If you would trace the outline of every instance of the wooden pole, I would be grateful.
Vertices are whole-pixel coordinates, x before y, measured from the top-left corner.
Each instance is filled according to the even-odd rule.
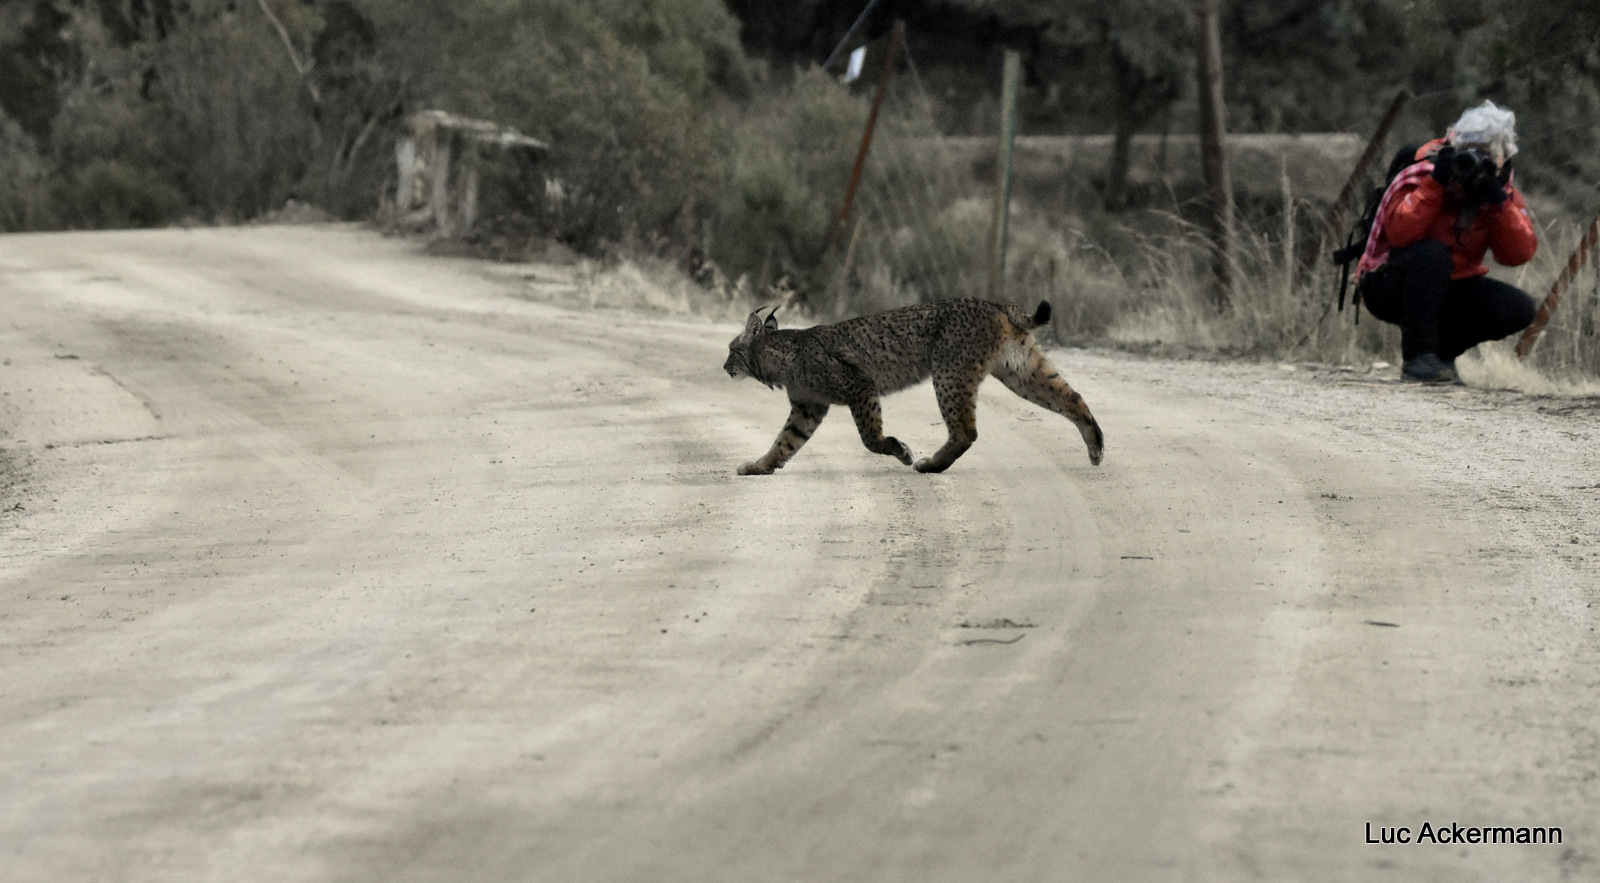
[[[1541,304],[1535,318],[1519,340],[1515,348],[1516,356],[1524,359],[1532,350],[1558,304],[1565,289],[1583,266],[1600,236],[1600,216],[1597,216],[1584,235],[1563,270],[1554,283]]]
[[[1195,0],[1197,72],[1200,116],[1200,140],[1206,191],[1206,222],[1213,255],[1213,299],[1218,309],[1224,311],[1229,308],[1231,299],[1231,247],[1233,204],[1231,184],[1224,146],[1226,128],[1219,23],[1218,0]]]
[[[841,210],[830,239],[830,248],[837,249],[840,245],[858,187],[873,135],[881,106],[904,33],[904,22],[898,19],[894,24],[883,69],[880,75],[868,120],[864,131]]]
[[[773,242],[768,241],[764,258],[760,269],[756,291],[758,298],[764,298],[771,284],[771,273],[775,246]]]
[[[998,171],[997,188],[989,241],[989,266],[988,295],[990,300],[1001,301],[1004,295],[1004,278],[1008,240],[1009,210],[1013,176],[1012,171],[1014,144],[1017,127],[1017,106],[1021,69],[1020,53],[1009,49],[1004,52],[1001,137],[998,154]]]

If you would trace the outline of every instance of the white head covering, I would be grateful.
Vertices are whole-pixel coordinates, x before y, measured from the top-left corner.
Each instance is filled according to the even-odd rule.
[[[1453,145],[1484,145],[1501,163],[1519,152],[1515,142],[1515,113],[1499,107],[1487,99],[1483,104],[1465,111],[1447,133],[1446,140]]]

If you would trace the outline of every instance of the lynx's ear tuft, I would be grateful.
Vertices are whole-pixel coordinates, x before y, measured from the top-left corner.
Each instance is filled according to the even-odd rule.
[[[778,325],[775,316],[781,305],[773,307],[767,316],[763,324],[764,331],[777,331]]]

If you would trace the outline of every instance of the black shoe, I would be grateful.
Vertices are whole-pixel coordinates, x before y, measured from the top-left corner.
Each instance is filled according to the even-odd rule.
[[[1452,384],[1461,385],[1462,382],[1452,364],[1443,361],[1435,353],[1426,353],[1412,359],[1406,360],[1402,368],[1402,381],[1432,384]]]

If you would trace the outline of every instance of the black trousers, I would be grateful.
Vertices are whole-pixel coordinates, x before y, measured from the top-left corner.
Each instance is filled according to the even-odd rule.
[[[1386,265],[1364,276],[1358,292],[1371,315],[1402,328],[1402,357],[1407,360],[1432,352],[1448,363],[1478,343],[1505,337],[1529,326],[1538,308],[1532,297],[1512,285],[1482,276],[1451,280],[1452,258],[1448,246],[1437,240],[1427,239],[1393,251]]]

